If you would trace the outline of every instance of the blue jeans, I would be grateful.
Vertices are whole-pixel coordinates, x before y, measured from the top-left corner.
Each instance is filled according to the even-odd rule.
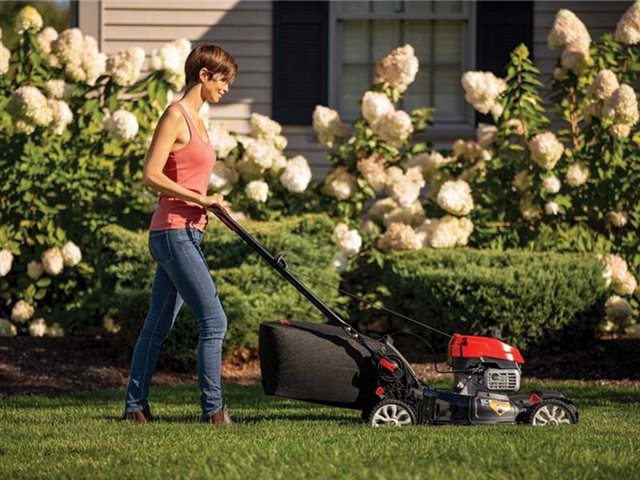
[[[197,347],[197,365],[202,413],[207,416],[223,407],[220,376],[222,343],[227,327],[227,319],[203,254],[200,248],[203,232],[195,228],[181,228],[149,232],[149,248],[152,256],[158,265],[152,288],[150,308],[137,340],[132,358],[131,369],[126,396],[126,413],[138,411],[148,408],[148,391],[161,346],[172,326],[184,301],[198,320],[199,336]]]

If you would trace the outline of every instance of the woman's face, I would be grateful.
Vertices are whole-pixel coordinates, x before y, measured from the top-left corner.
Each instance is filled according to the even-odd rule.
[[[219,75],[213,75],[207,69],[203,68],[200,73],[202,84],[202,91],[204,100],[210,103],[215,103],[219,102],[223,95],[229,90],[229,86],[227,82],[219,78]]]

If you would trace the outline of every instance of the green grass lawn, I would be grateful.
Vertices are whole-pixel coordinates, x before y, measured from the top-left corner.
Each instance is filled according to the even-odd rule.
[[[144,425],[127,424],[121,420],[124,390],[105,390],[66,396],[18,396],[0,400],[0,479],[39,478],[156,478],[161,479],[186,478],[337,478],[396,479],[400,478],[449,479],[640,479],[640,386],[601,386],[595,383],[550,382],[535,387],[562,390],[579,406],[581,416],[579,425],[555,427],[509,426],[455,427],[450,426],[374,429],[359,423],[359,412],[263,396],[260,386],[243,387],[225,386],[225,396],[237,425],[220,427],[198,423],[198,393],[196,387],[152,387],[151,398],[156,423]],[[523,392],[535,385],[524,385]]]

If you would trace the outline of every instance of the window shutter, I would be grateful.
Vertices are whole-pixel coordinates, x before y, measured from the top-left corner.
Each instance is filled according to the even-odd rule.
[[[478,1],[477,6],[477,29],[476,70],[493,72],[497,77],[504,77],[506,73],[504,69],[509,60],[511,51],[522,42],[526,44],[533,59],[533,1],[508,2],[500,1]],[[476,120],[493,123],[490,116],[477,113]]]
[[[328,37],[328,2],[320,1],[273,1],[273,72],[272,113],[274,120],[284,124],[294,124],[311,125],[314,107],[318,104],[327,105]]]

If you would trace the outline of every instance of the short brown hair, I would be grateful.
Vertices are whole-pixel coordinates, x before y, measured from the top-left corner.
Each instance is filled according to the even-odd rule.
[[[233,83],[238,73],[238,67],[233,56],[220,47],[210,44],[196,46],[189,54],[185,62],[185,77],[187,88],[190,86],[199,82],[199,72],[204,67],[215,75],[219,75],[223,81],[226,81],[229,85]]]

